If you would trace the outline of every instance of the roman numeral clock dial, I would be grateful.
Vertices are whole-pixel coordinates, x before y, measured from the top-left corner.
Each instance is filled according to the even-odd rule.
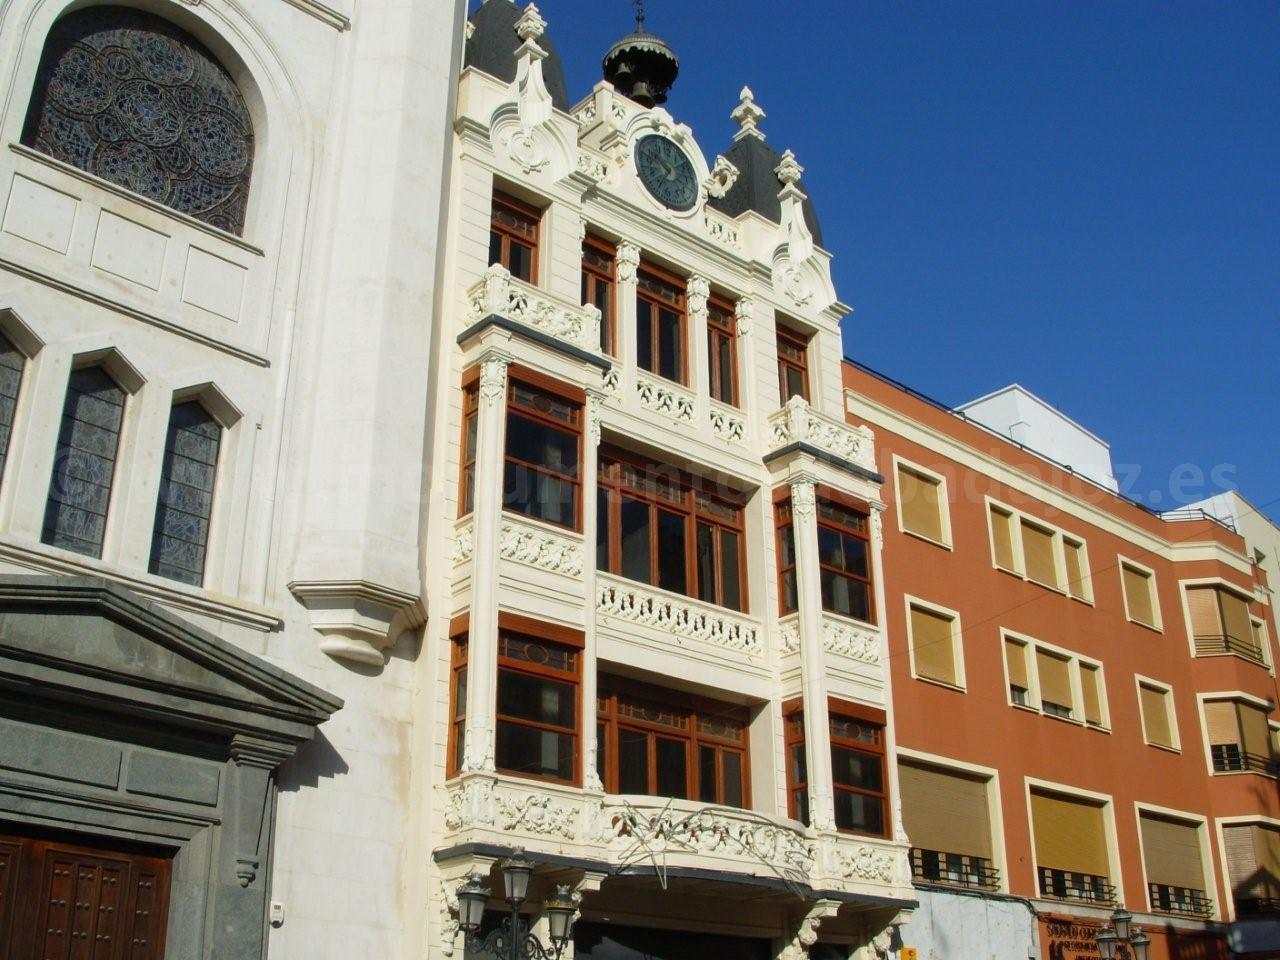
[[[696,204],[698,197],[698,184],[695,170],[687,155],[668,138],[652,133],[638,140],[635,149],[635,157],[637,172],[646,189],[663,205],[675,211],[687,211]]]

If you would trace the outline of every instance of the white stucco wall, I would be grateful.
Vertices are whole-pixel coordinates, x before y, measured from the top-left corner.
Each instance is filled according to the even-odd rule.
[[[926,890],[917,890],[919,905],[899,931],[903,947],[914,947],[920,960],[1016,960],[1039,957],[1035,918],[1028,904],[1021,901]]]

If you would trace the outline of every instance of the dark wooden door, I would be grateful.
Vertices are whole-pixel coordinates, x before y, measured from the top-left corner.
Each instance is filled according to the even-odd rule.
[[[13,960],[163,960],[171,862],[169,858],[136,852],[83,846],[47,838],[0,835],[0,955]]]

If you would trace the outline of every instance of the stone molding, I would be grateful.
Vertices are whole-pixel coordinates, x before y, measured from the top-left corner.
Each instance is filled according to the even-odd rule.
[[[385,664],[385,652],[406,633],[425,625],[426,609],[420,596],[363,580],[332,580],[328,581],[293,581],[288,584],[289,590],[309,612],[312,628],[322,635],[321,651],[336,659],[379,667]]]
[[[483,279],[469,289],[467,294],[468,302],[467,326],[471,326],[492,315],[502,316],[593,354],[599,354],[600,338],[600,315],[597,309],[583,305],[572,306],[556,302],[543,292],[515,278],[500,264],[492,264],[486,271]]]
[[[597,586],[597,608],[598,614],[658,629],[671,635],[701,641],[724,649],[755,655],[763,653],[762,632],[757,622],[731,611],[700,604],[675,595],[664,593],[631,581],[600,576]]]
[[[873,433],[866,427],[848,425],[818,413],[801,396],[793,396],[783,408],[768,417],[767,451],[775,451],[794,444],[809,445],[869,471],[875,472]]]

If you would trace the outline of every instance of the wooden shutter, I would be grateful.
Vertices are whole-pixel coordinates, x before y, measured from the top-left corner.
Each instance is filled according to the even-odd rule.
[[[1141,623],[1151,626],[1155,625],[1151,580],[1150,576],[1126,565],[1122,567],[1127,610],[1130,618]]]
[[[1253,646],[1258,651],[1260,659],[1262,657],[1266,646],[1265,641],[1265,631],[1262,621],[1251,620],[1251,637]]]
[[[1201,891],[1206,890],[1198,827],[1193,824],[1166,819],[1143,813],[1139,817],[1147,882]]]
[[[1083,544],[1063,539],[1067,581],[1067,588],[1071,596],[1082,599],[1087,599],[1087,591],[1085,581],[1087,574],[1084,558],[1084,548]]]
[[[1084,713],[1086,722],[1100,727],[1103,723],[1101,681],[1100,669],[1096,666],[1082,663],[1080,669]]]
[[[940,483],[904,467],[898,466],[898,488],[903,526],[906,530],[939,542],[944,540],[940,498]]]
[[[955,685],[958,681],[953,633],[953,620],[949,617],[913,606],[910,610],[911,641],[915,667],[917,675]]]
[[[1242,897],[1247,897],[1260,888],[1254,839],[1255,825],[1226,825],[1222,826],[1228,877],[1233,894]]]
[[[1260,895],[1270,899],[1280,899],[1280,829],[1268,826],[1255,826],[1254,831],[1255,856],[1258,868],[1256,882],[1262,889]]]
[[[1105,877],[1109,877],[1109,860],[1107,855],[1102,807],[1085,801],[1070,799],[1054,794],[1033,792],[1031,797],[1033,822],[1034,845],[1037,866]]]
[[[1247,602],[1237,594],[1224,590],[1217,591],[1221,607],[1225,634],[1232,639],[1247,646],[1252,643],[1253,630]]]
[[[1174,744],[1170,722],[1168,694],[1162,690],[1144,685],[1140,685],[1139,692],[1144,730],[1148,742],[1172,748]]]
[[[1054,555],[1053,534],[1025,520],[1021,524],[1022,539],[1025,561],[1025,569],[1027,577],[1044,585],[1059,586]]]
[[[1236,704],[1244,752],[1262,758],[1269,758],[1271,754],[1270,732],[1267,720],[1267,713],[1264,709],[1241,703]]]
[[[990,506],[990,516],[995,562],[1001,568],[1012,571],[1016,571],[1012,539],[1012,518],[1010,514],[994,506]]]
[[[1210,745],[1240,744],[1241,740],[1235,706],[1232,701],[1209,701],[1204,704],[1206,730]]]
[[[1049,701],[1062,706],[1074,709],[1075,706],[1070,679],[1069,662],[1045,650],[1037,649],[1035,653],[1041,701]]]
[[[1010,639],[1005,639],[1004,644],[1009,679],[1010,685],[1030,689],[1026,660],[1026,644]]]
[[[935,768],[902,763],[899,768],[904,824],[913,847],[923,849],[986,858],[993,857],[986,781],[977,778]]]
[[[1186,594],[1194,638],[1205,637],[1220,637],[1223,633],[1215,589],[1211,587],[1187,587]]]

